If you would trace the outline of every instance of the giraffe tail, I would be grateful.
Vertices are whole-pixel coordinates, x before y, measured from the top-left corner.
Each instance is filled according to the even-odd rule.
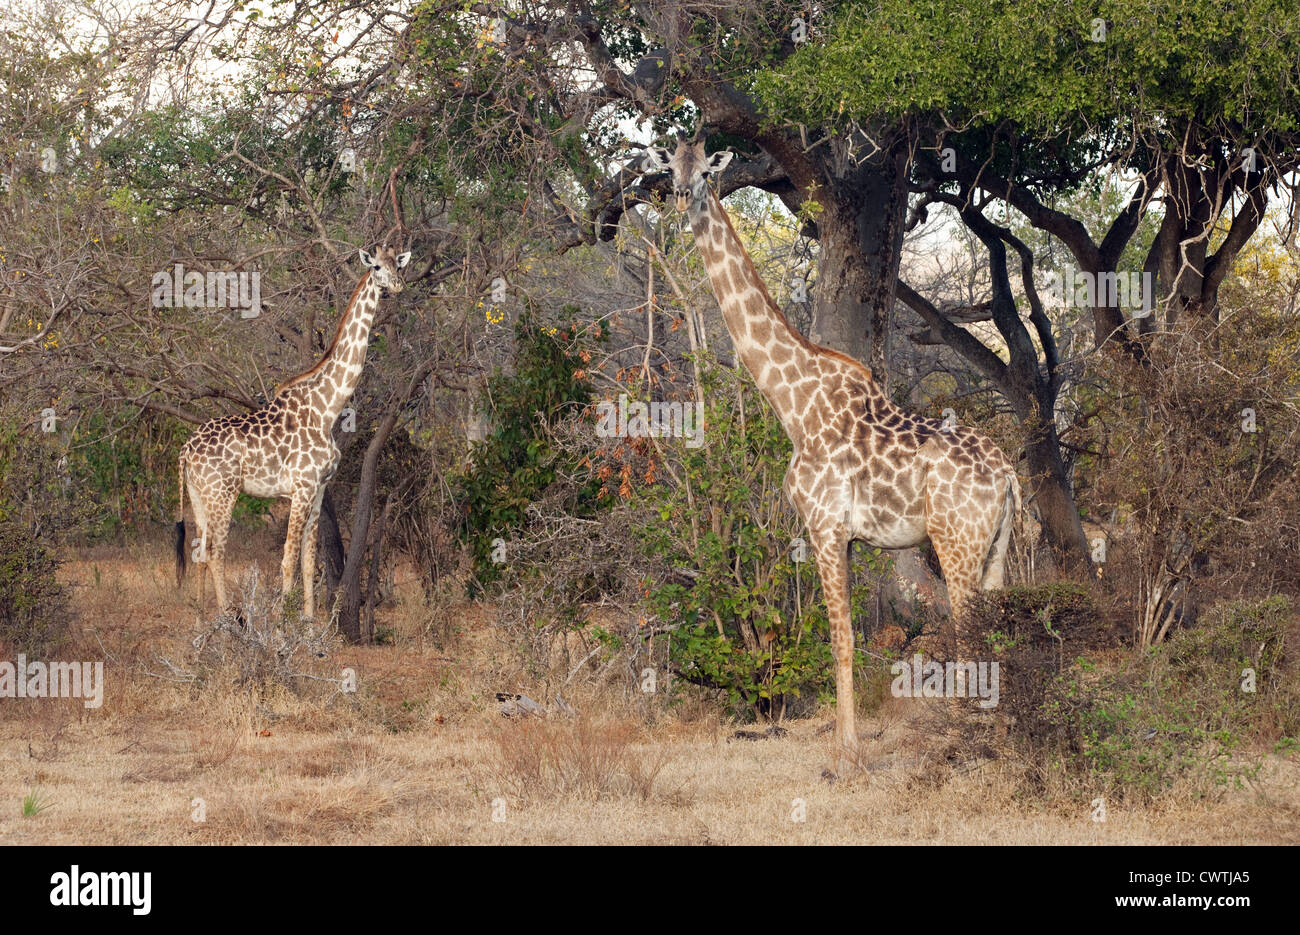
[[[178,504],[176,514],[176,537],[175,544],[176,578],[178,589],[182,586],[186,569],[185,542],[184,504],[186,485],[186,473],[185,460],[183,456],[178,459],[179,467]]]
[[[1005,585],[1007,560],[1012,556],[1023,536],[1021,521],[1021,496],[1018,478],[1012,472],[1009,477],[1000,515],[985,557],[981,577],[981,589],[1000,588]]]
[[[1016,583],[1029,585],[1033,580],[1031,555],[1033,544],[1027,540],[1021,488],[1018,477],[1013,475],[1011,482],[1012,509],[1010,550],[1013,557],[1024,551],[1026,557],[1023,563],[1017,560],[1012,562],[1012,568],[1019,567],[1020,577],[1024,579]]]

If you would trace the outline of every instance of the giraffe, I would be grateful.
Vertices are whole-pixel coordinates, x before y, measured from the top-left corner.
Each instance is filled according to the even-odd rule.
[[[410,252],[397,255],[388,247],[379,247],[374,256],[359,250],[365,269],[324,355],[315,365],[279,385],[269,403],[255,412],[214,419],[203,424],[183,445],[179,458],[179,494],[176,524],[176,586],[181,587],[185,571],[184,499],[187,488],[200,537],[198,544],[211,568],[220,613],[225,610],[224,555],[233,506],[240,491],[259,497],[287,497],[292,501],[282,562],[282,594],[291,589],[300,552],[304,591],[303,616],[309,619],[315,616],[314,585],[318,519],[325,488],[338,466],[341,453],[331,437],[334,424],[353,393],[364,365],[371,327],[380,299],[403,291],[403,281],[398,271],[409,262]],[[200,574],[200,608],[203,602],[203,582]]]
[[[823,585],[835,664],[837,769],[846,770],[858,762],[853,695],[853,638],[848,595],[849,546],[856,539],[886,550],[932,543],[948,585],[959,658],[971,661],[974,650],[961,624],[963,610],[977,590],[1001,587],[1010,533],[1020,509],[1020,489],[1012,463],[996,445],[976,431],[909,414],[893,403],[878,386],[868,368],[845,354],[814,344],[793,328],[770,296],[708,180],[732,160],[730,151],[706,155],[704,144],[680,138],[674,152],[652,146],[643,158],[648,169],[670,172],[676,209],[685,212],[737,354],[778,416],[794,448],[784,482],[784,491],[804,522]]]

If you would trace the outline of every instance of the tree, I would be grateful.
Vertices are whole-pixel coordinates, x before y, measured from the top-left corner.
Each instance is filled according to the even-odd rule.
[[[1264,216],[1268,189],[1296,166],[1297,98],[1293,74],[1300,43],[1294,2],[1245,7],[1205,2],[1138,6],[1107,2],[1085,9],[1048,2],[1019,3],[887,0],[881,4],[840,6],[828,14],[820,39],[759,79],[759,94],[787,118],[851,129],[862,122],[914,122],[918,149],[911,168],[918,220],[933,202],[949,203],[989,250],[995,322],[1011,356],[1007,366],[912,289],[900,286],[900,296],[940,337],[996,383],[1024,422],[1027,456],[1048,538],[1077,561],[1084,561],[1084,545],[1054,429],[1061,360],[1031,288],[1033,257],[1007,229],[991,222],[984,211],[1000,204],[1062,242],[1094,287],[1088,293],[1095,347],[1118,345],[1138,361],[1144,356],[1140,335],[1155,323],[1153,316],[1129,318],[1105,288],[1146,214],[1159,202],[1163,221],[1142,266],[1154,275],[1163,318],[1172,321],[1189,308],[1212,315],[1222,277]],[[1132,189],[1119,211],[1094,233],[1059,200],[1095,180],[1102,169],[1124,173]],[[1038,348],[1034,347],[1004,285],[1005,245],[1017,250]]]
[[[632,154],[619,124],[633,121],[658,133],[704,125],[716,134],[716,145],[732,145],[746,153],[719,181],[723,195],[751,185],[776,194],[820,242],[821,268],[813,299],[813,336],[872,363],[883,380],[887,375],[886,325],[893,298],[906,212],[906,138],[894,128],[882,128],[878,150],[853,156],[819,130],[771,120],[752,91],[755,74],[790,55],[806,34],[793,27],[799,4],[634,3],[607,1],[539,3],[520,11],[491,4],[428,3],[421,5],[392,46],[388,72],[409,76],[407,111],[423,129],[426,152],[449,176],[468,182],[492,198],[494,211],[526,211],[555,250],[612,239],[626,209],[665,187],[666,179],[640,180],[639,154]],[[372,79],[348,88],[357,97],[379,85]],[[335,29],[334,13],[322,8],[321,31]]]

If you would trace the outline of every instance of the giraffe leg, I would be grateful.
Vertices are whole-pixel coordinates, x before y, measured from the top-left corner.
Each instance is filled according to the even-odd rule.
[[[303,540],[303,533],[310,502],[310,493],[301,490],[293,492],[282,564],[282,595],[288,595],[293,585],[300,550]],[[304,592],[307,586],[304,581]]]
[[[315,615],[314,588],[316,565],[318,523],[325,487],[322,483],[312,498],[305,520],[302,542],[301,568],[303,580],[304,595],[303,614],[306,619],[313,619]]]
[[[966,612],[971,599],[976,593],[981,577],[985,548],[973,549],[959,538],[936,537],[932,539],[947,585],[951,608],[951,624],[953,628],[956,669],[954,706],[959,710],[964,709],[967,692],[965,663],[976,662],[979,650],[973,638]]]
[[[212,577],[214,589],[216,593],[218,614],[225,613],[227,606],[224,572],[224,555],[233,509],[238,491],[232,488],[221,491],[214,499],[207,512],[206,539],[207,563]]]
[[[841,535],[829,534],[820,537],[813,535],[813,544],[827,608],[831,639],[836,669],[836,717],[834,738],[836,749],[836,771],[843,773],[855,766],[858,752],[853,685],[853,657],[854,641],[848,595],[848,543]]]
[[[197,541],[185,541],[182,547],[189,550],[198,580],[198,609],[201,617],[204,609],[207,565],[207,540],[208,516],[204,500],[193,479],[187,480],[187,491],[195,519],[194,528],[197,537]]]

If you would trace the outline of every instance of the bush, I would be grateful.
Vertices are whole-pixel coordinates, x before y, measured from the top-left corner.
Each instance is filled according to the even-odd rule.
[[[1015,737],[1032,746],[1052,745],[1058,739],[1059,725],[1047,703],[1056,680],[1069,671],[1079,657],[1087,651],[1114,644],[1114,636],[1106,626],[1090,589],[1072,582],[1053,582],[1030,586],[1021,586],[976,595],[969,606],[969,624],[982,652],[980,657],[999,662],[999,712],[1015,726]]]
[[[496,539],[506,540],[527,523],[527,509],[557,478],[557,459],[562,456],[549,435],[553,422],[572,415],[588,402],[593,390],[583,368],[584,347],[575,323],[549,329],[535,328],[528,314],[521,314],[516,326],[516,348],[513,373],[496,372],[489,382],[488,403],[491,408],[492,430],[487,439],[472,448],[470,470],[457,479],[458,500],[464,508],[460,537],[471,549],[478,585],[498,580],[502,563],[494,560]],[[574,516],[589,515],[595,508],[595,483],[575,492],[575,501],[567,505]],[[564,313],[571,315],[578,310],[569,306]]]
[[[327,661],[340,639],[333,619],[320,623],[299,621],[299,598],[296,591],[285,598],[274,584],[264,586],[259,568],[253,564],[242,576],[233,607],[206,624],[188,641],[187,659],[175,662],[163,655],[156,656],[169,682],[189,683],[196,688],[209,683],[234,681],[240,685],[267,687],[279,685],[300,693],[330,690],[325,686],[341,684],[337,667]]]
[[[0,642],[28,655],[44,655],[57,648],[66,638],[71,619],[64,589],[57,579],[57,571],[61,562],[26,525],[9,520],[0,521]]]
[[[176,459],[188,429],[176,419],[128,406],[111,417],[94,410],[81,419],[69,441],[72,486],[80,497],[98,505],[77,528],[78,537],[92,542],[118,540],[126,531],[169,519],[176,504]],[[249,511],[248,500],[242,494],[234,512],[237,519]]]
[[[1220,602],[1204,613],[1197,628],[1178,631],[1167,643],[1129,655],[1112,669],[1080,653],[1114,643],[1116,631],[1079,586],[1052,585],[988,594],[977,603],[989,648],[1002,662],[1000,713],[1007,719],[1011,749],[1039,786],[1052,777],[1084,782],[1089,795],[1105,794],[1122,799],[1150,799],[1181,784],[1203,795],[1250,777],[1260,767],[1258,754],[1270,748],[1292,748],[1300,731],[1300,688],[1296,684],[1296,618],[1290,599],[1278,596],[1252,601]],[[964,726],[968,739],[989,737],[988,725],[969,721]]]
[[[498,750],[494,762],[495,779],[505,791],[524,799],[555,796],[569,796],[597,800],[629,796],[645,801],[652,797],[660,773],[670,757],[664,748],[640,750],[641,730],[630,722],[579,715],[573,720],[526,719],[501,725],[493,737]]]
[[[1099,517],[1112,516],[1106,559],[1099,569],[1108,585],[1129,604],[1135,642],[1142,647],[1163,641],[1215,598],[1274,592],[1300,594],[1300,549],[1296,548],[1296,517],[1300,512],[1300,410],[1291,402],[1300,383],[1300,372],[1276,350],[1300,343],[1300,319],[1253,312],[1226,316],[1220,325],[1191,316],[1148,339],[1146,361],[1140,366],[1120,356],[1099,355],[1093,365],[1099,388],[1088,390],[1088,402],[1098,413],[1074,444],[1099,452],[1100,461],[1085,458],[1081,466],[1088,477],[1080,503]]]

